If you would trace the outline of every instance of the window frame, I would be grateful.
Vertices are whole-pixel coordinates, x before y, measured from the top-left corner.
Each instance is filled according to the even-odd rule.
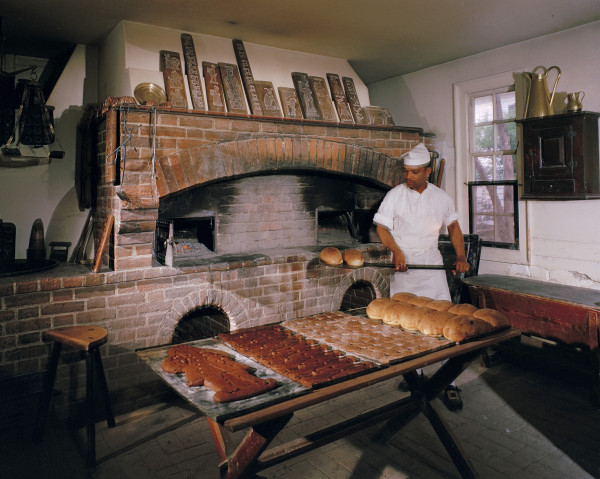
[[[453,87],[454,117],[454,138],[456,163],[455,167],[456,189],[456,204],[461,224],[469,224],[469,209],[468,186],[469,180],[475,176],[471,173],[472,165],[470,159],[470,136],[469,123],[470,99],[475,94],[507,87],[516,83],[512,73],[517,70],[499,73],[483,77],[455,83]],[[527,202],[520,200],[522,187],[519,185],[518,206],[518,228],[521,233],[519,242],[518,249],[508,249],[483,246],[481,260],[500,263],[529,264],[530,257],[527,225]],[[516,174],[518,183],[522,175],[522,153],[520,146],[520,128],[518,124],[517,131]],[[517,92],[517,120],[521,114],[519,105],[520,99]],[[526,67],[520,70],[525,71]]]
[[[497,181],[476,181],[468,182],[468,191],[469,205],[472,205],[473,195],[473,188],[483,186],[511,186],[513,189],[513,198],[515,199],[513,207],[514,239],[514,243],[508,243],[486,240],[482,238],[482,246],[510,249],[515,250],[519,250],[519,219],[518,196],[518,185],[517,180],[499,180]],[[478,234],[474,229],[474,224],[473,217],[475,216],[472,208],[469,208],[469,230],[470,234]],[[498,214],[492,216],[497,217],[503,216]]]

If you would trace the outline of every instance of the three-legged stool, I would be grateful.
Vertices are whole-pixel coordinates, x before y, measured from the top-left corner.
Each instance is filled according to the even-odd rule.
[[[48,368],[47,382],[43,391],[38,410],[34,433],[34,440],[41,440],[42,435],[53,388],[60,354],[63,344],[84,351],[86,362],[86,398],[87,420],[87,463],[91,466],[95,465],[96,460],[95,451],[95,428],[94,407],[94,380],[96,375],[104,397],[104,403],[108,427],[115,427],[115,422],[100,354],[99,347],[107,342],[107,331],[103,327],[91,326],[75,326],[55,329],[44,332],[44,337],[54,342]]]

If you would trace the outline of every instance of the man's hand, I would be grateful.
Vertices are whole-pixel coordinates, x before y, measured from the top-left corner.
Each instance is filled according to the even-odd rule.
[[[465,257],[457,257],[456,262],[455,260],[454,265],[453,274],[455,275],[458,273],[464,273],[468,272],[470,268],[470,264],[467,262]]]
[[[393,250],[393,254],[392,258],[395,269],[395,271],[402,272],[404,272],[408,270],[405,257],[403,253],[400,249],[396,249],[398,250]]]
[[[376,228],[377,233],[383,245],[390,249],[392,253],[392,260],[396,271],[401,272],[407,271],[406,260],[404,255],[401,249],[397,245],[388,229],[383,226],[378,224]]]

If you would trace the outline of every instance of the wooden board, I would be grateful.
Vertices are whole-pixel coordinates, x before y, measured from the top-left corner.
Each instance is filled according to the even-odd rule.
[[[172,107],[179,108],[188,108],[187,98],[179,53],[165,50],[160,50],[160,65],[164,80],[167,99]]]
[[[187,75],[190,94],[193,107],[196,110],[206,111],[206,105],[204,99],[202,87],[200,79],[197,59],[192,36],[188,34],[182,34],[181,37],[185,63],[185,71]]]
[[[256,115],[264,115],[263,109],[255,83],[249,61],[242,41],[234,38],[233,43],[234,51],[244,87],[246,93],[251,114]]]
[[[376,383],[390,379],[426,366],[432,364],[471,353],[493,345],[519,336],[519,330],[507,329],[492,335],[466,343],[435,351],[430,354],[393,365],[372,371],[371,373],[323,388],[279,404],[264,408],[257,412],[226,421],[224,425],[231,431],[237,431],[261,423],[274,417],[279,417],[334,398]]]
[[[282,114],[276,95],[274,86],[273,86],[272,82],[264,81],[255,81],[254,84],[261,104],[263,109],[263,114],[267,116],[282,118]]]
[[[209,111],[222,112],[226,112],[226,107],[220,71],[217,64],[203,61],[202,65],[206,91],[207,101]]]
[[[334,101],[340,122],[345,123],[354,123],[354,118],[346,97],[345,92],[338,74],[327,73],[327,78],[330,88],[333,100]]]
[[[312,90],[317,102],[318,108],[321,114],[323,120],[337,122],[338,118],[333,106],[325,79],[321,77],[309,76],[309,82]]]
[[[292,78],[303,115],[304,119],[317,120],[321,120],[322,118],[320,111],[319,112],[317,101],[310,86],[309,78],[306,73],[298,72],[292,72]]]
[[[248,113],[241,80],[237,65],[219,62],[218,64],[221,75],[222,84],[228,111],[234,113],[246,114]]]
[[[92,269],[92,273],[98,273],[102,267],[103,261],[103,256],[107,249],[109,244],[114,223],[114,215],[108,215],[103,228],[95,255],[94,262]]]
[[[382,107],[374,106],[366,106],[361,108],[361,112],[363,115],[365,124],[374,125],[388,125],[393,126],[394,124],[392,117],[388,109]]]
[[[353,79],[349,77],[342,77],[342,81],[346,97],[351,109],[354,119],[355,123],[364,123],[364,119],[359,99],[355,87]]]
[[[284,116],[285,118],[302,119],[303,116],[299,101],[294,88],[286,87],[278,87],[278,90],[283,111]]]

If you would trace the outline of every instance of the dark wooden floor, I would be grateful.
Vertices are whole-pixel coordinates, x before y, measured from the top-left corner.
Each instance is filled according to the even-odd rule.
[[[458,378],[457,383],[462,390],[464,409],[460,412],[449,412],[438,399],[434,401],[435,408],[448,422],[482,478],[581,478],[600,477],[600,410],[591,406],[583,374],[572,374],[567,367],[559,368],[542,358],[546,351],[519,347],[517,351],[504,350],[493,355],[490,369],[476,362]],[[109,430],[104,423],[98,423],[98,464],[93,471],[85,467],[83,446],[84,430],[71,427],[61,418],[50,418],[42,444],[33,444],[30,440],[33,421],[31,417],[23,417],[0,425],[0,477],[38,478],[88,477],[102,479],[139,478],[217,478],[217,456],[205,418],[173,395],[168,401],[117,417],[117,427]],[[459,475],[425,417],[417,417],[387,446],[381,446],[370,440],[377,426],[260,473],[269,478],[327,479],[404,478],[453,478]],[[280,435],[282,442],[324,426],[323,418],[333,423],[357,413],[367,401],[373,407],[386,403],[390,397],[398,395],[397,381],[389,381],[300,412]],[[424,372],[430,373],[436,368],[432,366]]]

